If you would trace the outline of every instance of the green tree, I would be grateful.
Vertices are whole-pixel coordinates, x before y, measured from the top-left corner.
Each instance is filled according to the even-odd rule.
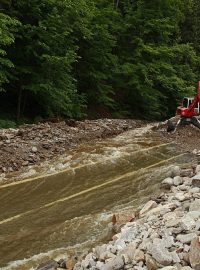
[[[15,39],[13,34],[19,24],[18,21],[2,13],[0,13],[0,91],[5,90],[4,85],[4,84],[9,82],[10,74],[10,69],[14,67],[12,61],[8,58],[7,53],[7,47],[13,43]]]
[[[156,0],[150,1],[142,0],[138,0],[136,5],[129,4],[126,8],[126,12],[124,17],[126,28],[123,33],[123,37],[120,42],[120,48],[123,53],[121,59],[121,70],[120,77],[127,81],[126,85],[120,82],[118,83],[126,94],[125,97],[129,106],[134,114],[142,115],[151,118],[160,118],[167,117],[176,107],[177,100],[186,92],[192,89],[186,87],[193,84],[196,79],[193,67],[195,67],[197,58],[191,45],[181,43],[180,26],[184,19],[184,8],[183,1],[166,0],[160,1]]]

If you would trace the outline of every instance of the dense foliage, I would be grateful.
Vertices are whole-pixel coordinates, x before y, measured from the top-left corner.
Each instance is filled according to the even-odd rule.
[[[2,0],[0,6],[0,119],[23,121],[36,118],[61,117],[79,118],[88,117],[127,117],[153,119],[163,119],[174,113],[176,106],[185,94],[193,96],[196,81],[200,79],[198,75],[199,69],[199,55],[200,51],[199,34],[200,19],[199,14],[199,2],[195,0],[116,0],[112,1],[96,0]]]

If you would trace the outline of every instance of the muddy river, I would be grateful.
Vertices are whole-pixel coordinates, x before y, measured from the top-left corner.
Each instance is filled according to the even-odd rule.
[[[152,136],[147,127],[131,131],[127,132],[114,138],[86,144],[79,146],[76,150],[70,151],[63,157],[65,169],[59,173],[53,174],[47,176],[27,179],[20,182],[4,184],[0,186],[0,269],[18,269],[23,270],[34,269],[40,263],[50,258],[66,257],[72,251],[82,251],[106,240],[107,226],[111,219],[113,213],[129,209],[135,209],[153,194],[159,192],[159,184],[165,177],[170,175],[175,164],[186,167],[196,161],[191,154],[178,151],[174,145],[170,143],[165,144],[158,136]]]

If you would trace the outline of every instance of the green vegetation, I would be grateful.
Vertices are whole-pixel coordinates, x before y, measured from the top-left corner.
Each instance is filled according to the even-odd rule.
[[[199,60],[200,48],[199,41],[200,37],[199,32],[200,21],[199,16],[199,2],[195,0],[126,0],[116,0],[112,1],[100,0],[11,0],[2,0],[0,6],[0,120],[0,126],[13,126],[24,119],[34,120],[38,118],[60,117],[80,119],[86,117],[126,117],[150,119],[164,119],[173,114],[177,105],[185,94],[193,96],[195,89],[195,83],[199,79]]]

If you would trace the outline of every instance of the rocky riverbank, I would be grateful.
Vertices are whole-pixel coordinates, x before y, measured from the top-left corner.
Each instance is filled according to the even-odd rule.
[[[36,172],[33,166],[41,166],[45,161],[47,163],[64,155],[67,150],[76,148],[80,144],[114,136],[128,130],[145,125],[140,121],[135,120],[105,119],[101,119],[95,120],[76,121],[70,120],[59,122],[51,122],[21,126],[17,129],[0,129],[0,180],[7,181],[20,174],[21,179],[33,176]],[[50,168],[50,164],[46,164],[45,166]]]
[[[118,270],[122,269],[129,270],[154,270],[158,269],[169,270],[189,270],[191,269],[200,270],[200,165],[197,165],[195,172],[191,169],[183,170],[176,166],[171,177],[164,179],[161,185],[162,189],[168,189],[157,197],[153,198],[132,215],[131,220],[121,227],[118,233],[114,235],[109,243],[96,247],[81,260],[76,257],[66,260],[61,260],[58,262],[52,260],[41,265],[36,269],[41,270],[53,269],[94,270]],[[114,218],[112,225],[113,230],[119,229],[119,224],[116,223],[116,218]]]

